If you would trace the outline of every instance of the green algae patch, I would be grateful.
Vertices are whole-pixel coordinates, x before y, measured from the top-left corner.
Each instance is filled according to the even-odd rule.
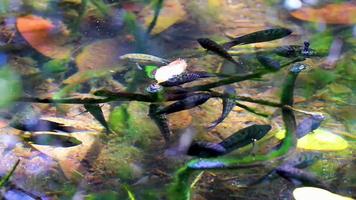
[[[12,71],[8,68],[6,67],[2,69],[0,69],[0,92],[2,96],[1,95],[0,102],[0,108],[3,108],[8,106],[18,97],[19,97],[22,91],[21,85],[17,75]]]
[[[134,101],[129,103],[130,104],[125,104],[115,108],[110,115],[109,120],[109,125],[111,129],[117,134],[122,135],[122,141],[128,143],[136,145],[143,148],[148,148],[152,142],[152,139],[159,137],[159,130],[152,121],[147,114],[148,112],[148,104]]]

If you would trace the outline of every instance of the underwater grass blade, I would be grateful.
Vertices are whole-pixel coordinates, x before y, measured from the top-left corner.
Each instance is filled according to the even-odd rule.
[[[245,110],[252,113],[257,115],[263,117],[267,118],[269,115],[265,113],[261,113],[252,108],[238,102],[235,102],[236,106],[237,106],[244,109]]]
[[[258,155],[254,156],[250,155],[242,158],[210,158],[204,159],[200,158],[191,160],[183,167],[179,169],[177,173],[173,183],[170,188],[170,196],[169,196],[171,200],[188,200],[190,197],[189,177],[192,173],[192,170],[219,169],[237,169],[254,167],[266,165],[268,162],[279,158],[282,159],[289,153],[295,150],[296,144],[296,138],[295,134],[296,128],[296,123],[293,111],[286,108],[282,108],[282,115],[284,123],[286,127],[286,136],[282,142],[282,144],[280,148],[265,155]],[[282,91],[281,104],[286,105],[293,106],[293,97],[295,81],[298,75],[301,70],[295,70],[296,66],[293,66],[286,78],[286,80]],[[174,196],[179,194],[182,196]]]
[[[126,191],[128,195],[129,199],[130,200],[136,200],[135,196],[131,191],[127,185],[124,185],[123,187]]]
[[[2,188],[9,180],[13,174],[17,167],[20,162],[20,159],[16,161],[16,162],[9,173],[3,177],[0,181],[0,188]]]
[[[101,0],[90,0],[90,1],[100,12],[103,16],[105,16],[109,14],[109,7]]]
[[[155,4],[154,15],[153,19],[152,20],[147,29],[146,34],[148,37],[155,26],[157,22],[159,15],[163,5],[164,0],[158,0],[153,4]]]
[[[110,131],[106,120],[105,119],[104,115],[101,108],[98,104],[84,104],[85,109],[102,125],[105,128],[107,133],[111,132]]]

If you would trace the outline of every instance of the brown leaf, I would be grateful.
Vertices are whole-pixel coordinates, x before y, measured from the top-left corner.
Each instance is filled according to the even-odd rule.
[[[58,25],[58,26],[54,25],[51,21],[38,16],[32,15],[26,15],[28,16],[19,17],[17,18],[16,25],[18,30],[21,34],[24,39],[36,50],[42,54],[48,57],[55,59],[64,59],[69,57],[71,53],[71,47],[64,45],[68,34],[68,31],[62,26]]]
[[[316,22],[330,24],[355,24],[356,22],[356,5],[352,3],[344,3],[340,4],[329,4],[325,6],[320,8],[316,8],[304,7],[296,11],[291,12],[290,14],[294,17],[301,20],[312,22]]]

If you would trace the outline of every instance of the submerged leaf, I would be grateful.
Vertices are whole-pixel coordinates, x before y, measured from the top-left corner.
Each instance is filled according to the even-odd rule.
[[[113,67],[122,69],[123,68],[116,63],[120,60],[119,55],[122,54],[118,40],[114,39],[106,39],[100,40],[94,42],[83,48],[83,49],[75,59],[79,72],[90,70],[97,69],[103,69]]]
[[[17,18],[16,25],[18,30],[27,42],[36,50],[42,54],[48,57],[56,59],[65,59],[70,57],[71,52],[72,48],[65,44],[67,38],[68,32],[65,28],[60,25],[56,25],[51,21],[38,16],[32,15],[26,15],[28,16],[19,17]]]
[[[85,109],[98,121],[99,121],[102,126],[106,129],[107,133],[109,133],[109,127],[105,119],[104,115],[100,106],[96,104],[84,104]]]
[[[320,8],[316,8],[304,7],[298,10],[291,12],[291,15],[296,18],[302,20],[312,22],[324,23],[329,24],[346,24],[351,25],[356,23],[356,5],[353,3],[343,3],[341,4],[329,4],[325,6]]]

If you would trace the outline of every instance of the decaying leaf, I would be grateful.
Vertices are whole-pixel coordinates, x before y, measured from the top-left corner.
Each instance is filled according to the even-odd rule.
[[[316,8],[304,7],[298,10],[291,12],[291,15],[296,18],[302,20],[312,22],[316,22],[330,24],[355,24],[356,22],[356,4],[352,3],[344,3],[340,4],[329,4],[325,6],[320,8]]]
[[[62,25],[56,25],[51,21],[38,16],[32,15],[26,15],[28,16],[18,17],[16,21],[16,25],[18,30],[21,34],[24,39],[36,50],[42,54],[48,57],[55,59],[65,59],[70,57],[71,52],[72,48],[65,44],[68,34],[68,30]]]
[[[117,63],[119,60],[119,56],[123,53],[121,52],[120,51],[120,45],[118,41],[114,39],[105,39],[103,40],[99,40],[92,43],[85,47],[84,48],[80,54],[75,58],[75,61],[80,72],[95,69],[102,69],[111,67],[115,67],[118,68]]]

